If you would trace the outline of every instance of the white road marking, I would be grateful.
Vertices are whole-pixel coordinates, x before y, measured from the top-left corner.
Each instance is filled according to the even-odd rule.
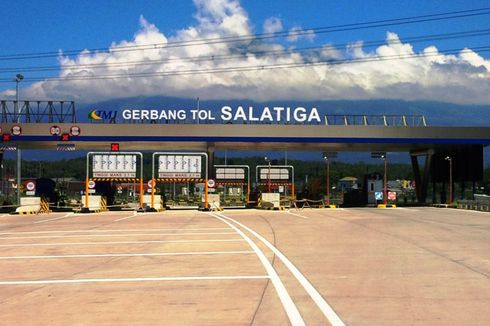
[[[216,235],[235,234],[235,232],[217,232],[199,233],[191,232],[187,233],[184,232],[180,233],[148,233],[126,234],[89,234],[67,235],[56,235],[38,236],[16,237],[17,236],[11,237],[1,237],[0,240],[21,239],[39,239],[60,238],[69,238],[92,237],[117,237],[140,236],[171,236],[194,235]]]
[[[398,210],[406,210],[415,212],[419,212],[421,210],[412,208],[400,207],[395,208]]]
[[[136,210],[135,212],[134,210],[133,215],[126,217],[125,217],[118,219],[114,220],[114,222],[125,220],[136,216],[137,214]]]
[[[39,221],[32,223],[35,224],[43,223],[51,221],[58,220],[74,215],[74,213],[69,213],[61,217],[53,218]]]
[[[292,300],[284,285],[273,267],[259,247],[247,236],[239,229],[234,225],[228,221],[223,218],[219,215],[212,213],[206,213],[220,220],[228,225],[236,231],[250,246],[254,251],[265,268],[270,279],[273,284],[283,306],[288,316],[289,320],[293,326],[300,325],[306,325],[296,306]]]
[[[290,271],[300,283],[332,325],[344,326],[345,324],[321,295],[306,278],[294,265],[285,255],[267,240],[259,234],[253,230],[239,222],[220,213],[219,216],[243,228],[252,234],[265,244],[268,248],[276,254],[276,255]]]
[[[233,254],[250,254],[255,252],[253,251],[206,251],[202,252],[177,252],[155,253],[123,253],[101,254],[84,254],[62,255],[50,255],[28,256],[0,256],[0,260],[10,260],[33,259],[53,259],[76,258],[90,258],[113,257],[133,257],[156,256],[173,256],[196,255],[210,255]]]
[[[1,216],[0,214],[0,218],[7,216],[7,214],[2,214]]]
[[[175,229],[96,229],[74,230],[59,230],[37,231],[28,231],[12,232],[8,232],[0,233],[0,235],[7,235],[28,234],[32,234],[55,233],[87,233],[92,232],[96,233],[101,232],[101,233],[112,232],[140,232],[153,231],[157,232],[160,231],[179,231],[183,230],[190,231],[198,231],[203,230],[201,231],[218,230],[229,230],[232,228],[177,228]]]
[[[302,218],[307,219],[308,217],[298,214],[293,213],[288,210],[287,213],[291,215],[297,216]]]
[[[205,240],[159,240],[137,241],[129,241],[107,242],[78,242],[56,243],[36,243],[14,244],[10,244],[0,245],[0,247],[20,247],[43,246],[70,246],[101,245],[106,245],[129,244],[145,244],[168,243],[193,243],[216,242],[245,242],[241,237],[237,239],[227,239]]]
[[[14,281],[0,281],[0,285],[27,285],[48,284],[91,283],[121,282],[149,282],[172,281],[190,281],[213,280],[256,280],[269,279],[269,276],[265,275],[251,276],[244,275],[242,276],[199,276],[177,277],[158,277],[136,278],[112,278],[90,279],[70,279],[48,280],[36,280]]]

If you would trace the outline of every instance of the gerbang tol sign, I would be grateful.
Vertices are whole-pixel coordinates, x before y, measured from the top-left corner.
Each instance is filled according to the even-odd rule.
[[[217,113],[207,109],[191,109],[187,110],[181,109],[123,109],[122,114],[123,120],[171,120],[182,121],[186,120],[203,121],[215,121],[217,120],[227,122],[280,122],[284,123],[291,122],[321,122],[320,116],[316,108],[293,107],[283,107],[277,106],[271,107],[255,108],[251,106],[246,107],[242,106],[233,107],[229,106],[223,106]]]

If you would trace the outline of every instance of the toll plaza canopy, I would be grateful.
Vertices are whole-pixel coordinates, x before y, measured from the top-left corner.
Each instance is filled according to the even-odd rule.
[[[3,136],[3,145],[12,144],[22,149],[56,149],[58,144],[65,143],[73,144],[76,150],[110,150],[110,143],[119,143],[121,150],[206,150],[231,149],[254,150],[349,151],[382,151],[417,152],[422,150],[447,151],[466,146],[476,145],[485,146],[490,145],[490,127],[453,127],[356,125],[321,125],[235,124],[144,124],[74,123],[6,123],[1,126],[3,135],[9,134],[8,139]],[[60,129],[54,136],[49,132],[54,127]]]
[[[434,182],[446,182],[447,157],[451,157],[454,167],[455,181],[476,181],[483,179],[483,147],[490,145],[490,127],[436,126],[427,126],[424,116],[321,115],[316,108],[265,107],[261,109],[222,106],[221,114],[199,109],[181,110],[123,110],[124,123],[116,123],[117,111],[94,110],[89,116],[93,123],[77,123],[74,103],[31,101],[20,103],[13,101],[0,101],[2,142],[0,151],[15,149],[36,149],[138,151],[150,150],[157,151],[206,151],[210,159],[208,169],[212,171],[213,153],[217,150],[264,150],[339,151],[410,152],[415,177],[417,196],[420,202],[425,202],[429,177]],[[424,173],[419,172],[418,156],[425,156]]]

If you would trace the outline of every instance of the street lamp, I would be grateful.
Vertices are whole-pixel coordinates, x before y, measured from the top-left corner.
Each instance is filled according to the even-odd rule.
[[[324,152],[323,157],[323,158],[326,164],[326,203],[327,207],[330,206],[330,162],[327,155]]]
[[[17,123],[21,122],[20,121],[19,99],[19,84],[24,78],[24,76],[20,73],[16,75],[14,80],[16,83],[16,100],[15,105],[14,112],[17,117]]]
[[[448,156],[446,156],[445,159],[446,160],[449,162],[449,205],[452,206],[453,200],[453,196],[452,191],[453,193],[452,184],[452,157]]]
[[[19,73],[15,77],[14,81],[16,82],[16,101],[14,107],[14,116],[16,115],[17,117],[16,122],[19,123],[20,121],[19,97],[19,83],[24,79],[23,75]],[[19,147],[17,149],[17,203],[20,207],[20,194],[21,174],[21,151]]]
[[[384,205],[387,205],[387,161],[386,154],[383,155],[382,154],[380,158],[383,159],[384,163],[384,184],[383,199]]]
[[[271,182],[270,178],[271,166],[271,161],[267,156],[263,158],[265,159],[265,160],[268,164],[268,172],[267,179],[268,191],[270,194],[271,190]]]

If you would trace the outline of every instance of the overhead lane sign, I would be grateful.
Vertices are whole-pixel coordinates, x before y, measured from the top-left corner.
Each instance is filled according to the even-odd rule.
[[[158,159],[158,174],[159,178],[201,178],[202,162],[202,156],[182,155],[160,155]]]
[[[92,156],[93,177],[100,178],[136,178],[136,155],[132,155],[114,154],[111,155],[107,154],[98,154]]]

